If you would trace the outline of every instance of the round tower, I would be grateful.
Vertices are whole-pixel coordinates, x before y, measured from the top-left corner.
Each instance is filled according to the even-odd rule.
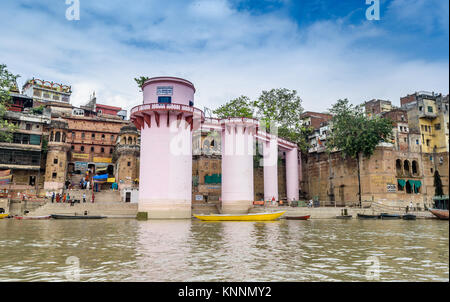
[[[116,174],[115,176],[120,190],[127,188],[137,187],[137,183],[136,180],[139,179],[139,167],[140,145],[140,139],[138,129],[132,124],[121,127],[113,155],[113,160],[116,166],[115,168]]]
[[[204,119],[204,115],[202,111],[194,107],[194,100],[195,88],[192,83],[184,79],[172,77],[157,77],[146,80],[142,87],[143,95],[143,104],[135,107],[131,111],[131,119],[141,133],[139,200],[139,212],[147,213],[147,217],[156,219],[185,218],[191,218],[192,180],[192,132],[194,128],[198,128]]]
[[[252,205],[254,197],[253,172],[253,156],[254,152],[253,143],[259,124],[257,120],[249,118],[227,118],[220,121],[222,125],[222,201],[221,213],[247,213]]]
[[[46,163],[44,190],[48,192],[60,192],[63,190],[67,175],[67,155],[70,148],[70,144],[66,142],[68,131],[68,123],[62,119],[58,118],[51,121],[50,125],[48,127],[49,139],[48,139]]]

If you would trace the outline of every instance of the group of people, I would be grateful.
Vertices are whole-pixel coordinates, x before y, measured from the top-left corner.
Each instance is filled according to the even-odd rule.
[[[53,192],[51,196],[51,201],[53,204],[56,200],[56,203],[71,203],[72,206],[75,201],[71,200],[70,197],[69,193],[66,193],[62,194]],[[86,198],[86,193],[83,193],[82,197],[83,201],[83,203],[86,203],[87,199]],[[92,193],[92,195],[91,202],[94,203],[95,197],[94,193]]]
[[[87,181],[83,179],[81,180],[80,181],[80,188],[83,189],[89,190],[90,186],[90,181]]]

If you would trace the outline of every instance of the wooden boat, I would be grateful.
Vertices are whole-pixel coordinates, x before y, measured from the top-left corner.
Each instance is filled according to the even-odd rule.
[[[290,220],[307,220],[312,216],[308,215],[306,216],[286,216],[285,219]]]
[[[338,219],[351,219],[352,217],[352,215],[339,215],[335,217]]]
[[[101,216],[97,216],[79,215],[60,215],[52,214],[51,217],[53,219],[103,219],[107,217]]]
[[[449,198],[448,194],[443,196],[437,196],[433,197],[434,205],[435,206],[431,209],[429,211],[438,218],[442,220],[449,220]]]
[[[283,212],[263,213],[240,214],[222,214],[200,215],[192,215],[195,217],[203,221],[271,221],[276,219],[283,215],[287,211],[281,211]]]
[[[416,215],[410,214],[406,214],[402,216],[402,219],[407,220],[416,220]]]
[[[357,217],[360,219],[377,219],[381,218],[380,215],[373,215],[359,214],[358,212]]]
[[[437,209],[430,209],[429,211],[438,218],[442,220],[449,220],[449,210]]]
[[[0,214],[0,219],[8,218],[9,216],[9,214]]]
[[[401,215],[395,214],[381,213],[380,215],[381,219],[400,219],[402,218]]]
[[[44,220],[49,219],[52,217],[49,215],[47,216],[16,216],[13,218],[20,220]]]

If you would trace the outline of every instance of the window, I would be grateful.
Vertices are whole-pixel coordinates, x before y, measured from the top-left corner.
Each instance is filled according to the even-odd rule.
[[[430,146],[430,139],[427,139],[426,141],[426,145],[429,146]]]
[[[190,107],[194,106],[194,103],[192,101],[189,101],[189,106],[192,106]]]
[[[127,165],[128,167],[131,166],[131,162],[127,162]]]
[[[55,137],[55,142],[60,142],[61,140],[61,136],[60,132],[56,132]]]
[[[74,150],[74,146],[72,144],[71,149]]]
[[[105,138],[105,134],[101,134],[103,135],[101,137],[103,141]]]
[[[95,139],[95,133],[92,133],[91,137],[93,138],[91,139]]]
[[[104,153],[104,148],[102,146],[101,150],[101,153]]]
[[[114,139],[114,135],[111,135],[111,141],[115,140]]]
[[[85,134],[84,131],[81,135],[81,138],[84,139],[85,138]]]
[[[35,184],[36,176],[29,176],[29,184],[30,186],[34,186]]]
[[[433,110],[432,106],[428,106],[427,109],[430,114],[431,112],[432,114]]]
[[[72,139],[76,138],[75,137],[75,132],[72,132],[71,135],[72,135]]]
[[[420,140],[416,139],[416,145],[419,145],[419,141]]]
[[[158,99],[158,103],[166,103],[170,104],[171,102],[171,97],[165,97],[159,96]]]
[[[84,146],[81,146],[80,150],[83,151],[85,150]]]
[[[110,152],[108,153],[112,154],[113,152],[113,148],[110,148]]]
[[[435,126],[435,130],[440,130],[441,129],[441,125],[440,124],[436,124]]]
[[[157,95],[173,95],[173,87],[171,86],[158,86],[157,89]]]
[[[91,152],[94,152],[95,148],[94,150],[94,147],[91,147],[90,151],[91,149]]]
[[[57,176],[57,173],[55,172],[53,174],[52,172],[52,177],[54,180]]]
[[[423,111],[423,107],[421,106],[419,106],[419,111]]]
[[[32,130],[32,125],[27,123],[26,126],[26,130]]]
[[[54,164],[57,164],[58,163],[58,159],[56,157],[54,160]]]

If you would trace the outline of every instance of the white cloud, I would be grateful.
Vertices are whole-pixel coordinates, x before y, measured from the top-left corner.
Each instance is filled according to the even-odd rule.
[[[77,23],[63,20],[64,7],[46,12],[19,9],[13,4],[1,4],[0,17],[0,61],[7,64],[11,71],[22,74],[23,78],[34,77],[71,84],[73,88],[72,102],[77,105],[87,102],[90,94],[95,91],[99,102],[128,109],[142,102],[142,97],[133,78],[142,75],[150,76],[169,75],[183,77],[193,82],[197,89],[196,106],[214,108],[239,95],[257,97],[262,90],[281,87],[297,90],[304,101],[304,110],[325,111],[336,99],[346,97],[356,104],[374,98],[390,99],[397,105],[400,96],[420,90],[431,90],[448,93],[448,61],[408,60],[395,53],[376,51],[354,43],[361,39],[374,39],[385,34],[383,30],[372,23],[349,27],[342,20],[318,22],[307,28],[298,28],[297,24],[281,14],[252,15],[244,11],[233,10],[226,1],[200,2],[174,1],[160,3],[144,1],[113,3],[99,1],[81,2],[81,20]],[[8,26],[13,21],[14,27]],[[14,21],[11,16],[14,10]]]

